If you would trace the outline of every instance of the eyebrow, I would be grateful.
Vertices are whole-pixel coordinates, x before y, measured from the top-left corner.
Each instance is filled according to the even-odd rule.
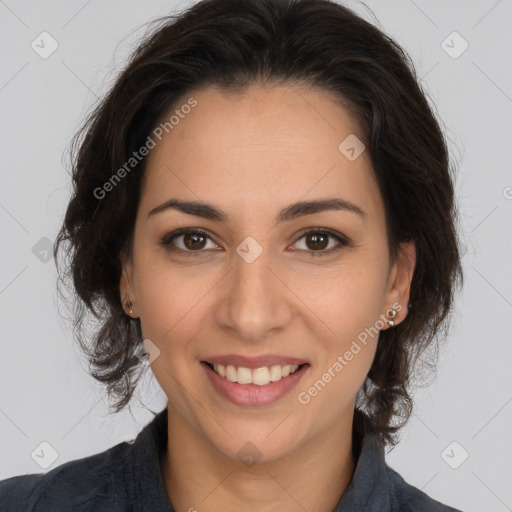
[[[308,215],[330,210],[341,211],[346,211],[355,213],[362,217],[367,215],[359,206],[341,198],[329,198],[306,201],[300,201],[282,209],[276,217],[276,223],[280,223],[292,220],[305,215]],[[214,221],[229,222],[229,215],[221,209],[215,206],[203,202],[191,201],[184,201],[176,199],[171,199],[154,208],[148,213],[148,217],[170,209],[174,209],[190,215],[197,216]]]

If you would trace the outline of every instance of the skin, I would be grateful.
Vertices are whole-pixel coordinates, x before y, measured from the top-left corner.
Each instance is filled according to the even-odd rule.
[[[177,511],[333,511],[348,484],[356,466],[352,456],[352,424],[356,393],[364,381],[374,358],[378,336],[371,337],[347,365],[306,405],[299,402],[297,393],[308,390],[366,328],[377,325],[385,329],[390,327],[379,320],[395,303],[400,305],[395,325],[404,319],[415,262],[414,246],[406,243],[395,263],[389,257],[383,200],[374,177],[367,151],[351,162],[337,148],[348,135],[359,133],[356,123],[330,94],[317,89],[281,85],[270,88],[253,86],[241,96],[211,88],[193,92],[198,104],[149,153],[138,210],[131,254],[123,258],[123,272],[120,284],[121,297],[132,302],[133,317],[140,318],[143,335],[160,351],[150,367],[168,398],[168,452],[162,463],[163,478],[172,504]],[[291,392],[270,405],[254,407],[234,405],[213,389],[200,361],[210,356],[231,353],[247,355],[279,354],[308,360],[310,368]],[[366,214],[330,210],[275,224],[275,217],[281,209],[297,201],[338,197],[358,205]],[[202,201],[218,206],[229,214],[229,222],[215,221],[169,209],[148,218],[148,212],[171,198]],[[175,252],[160,245],[163,236],[183,227],[204,229],[210,238],[188,241],[182,236],[174,240]],[[350,245],[342,246],[332,237],[320,242],[321,257],[314,240],[303,232],[314,227],[330,229],[350,239]],[[238,255],[236,248],[249,235],[262,247],[262,253],[250,264]],[[261,458],[250,467],[240,461],[237,452],[249,442],[256,446]]]

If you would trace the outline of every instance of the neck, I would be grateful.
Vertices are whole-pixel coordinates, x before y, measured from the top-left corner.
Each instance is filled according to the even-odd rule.
[[[287,455],[279,459],[248,466],[223,455],[181,417],[169,404],[168,413],[168,445],[162,468],[166,489],[174,509],[180,511],[214,512],[219,510],[256,512],[291,511],[332,512],[338,503],[352,476],[355,465],[352,453],[352,433],[353,411],[350,416]]]

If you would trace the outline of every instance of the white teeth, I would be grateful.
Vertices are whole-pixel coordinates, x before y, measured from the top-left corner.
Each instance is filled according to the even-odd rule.
[[[232,365],[227,365],[226,368],[226,374],[225,378],[230,381],[233,382],[237,382],[237,373],[236,368]],[[214,366],[214,371],[215,369],[215,364]]]
[[[231,382],[237,382],[240,384],[255,384],[259,386],[263,386],[268,384],[271,382],[276,382],[293,373],[298,369],[298,365],[275,365],[269,368],[267,367],[263,367],[252,370],[245,367],[236,367],[232,365],[213,364],[214,371]]]
[[[240,384],[250,384],[252,381],[252,372],[249,368],[239,367],[237,371],[237,382]]]
[[[279,365],[274,365],[276,366],[272,366],[270,372],[270,380],[273,382],[280,380],[282,376],[281,370],[281,366]]]
[[[270,380],[270,373],[268,368],[266,367],[261,367],[263,368],[254,369],[252,372],[252,382],[257,385],[261,386],[269,384]]]

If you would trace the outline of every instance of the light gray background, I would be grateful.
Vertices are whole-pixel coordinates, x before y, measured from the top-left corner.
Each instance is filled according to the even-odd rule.
[[[151,374],[142,382],[131,410],[109,417],[103,390],[86,374],[86,365],[75,346],[68,325],[59,317],[55,293],[55,261],[43,262],[45,245],[55,240],[69,193],[69,178],[63,167],[63,156],[73,133],[92,105],[113,79],[150,19],[185,8],[190,2],[151,0],[129,2],[118,0],[28,1],[0,0],[0,96],[1,120],[0,224],[2,245],[0,256],[0,313],[2,333],[0,365],[0,479],[21,474],[47,471],[69,460],[100,452],[126,439],[132,439],[153,416],[146,408],[158,411],[165,406],[166,398]],[[402,434],[402,441],[387,457],[388,463],[410,482],[438,500],[467,511],[512,511],[512,389],[511,382],[512,272],[511,268],[512,180],[510,157],[512,126],[512,0],[492,0],[370,0],[366,3],[378,20],[358,1],[344,2],[397,40],[410,54],[448,134],[452,158],[459,166],[457,189],[465,248],[464,265],[466,281],[434,384],[417,392],[415,413]],[[43,30],[49,32],[60,46],[48,59],[41,58],[30,46]],[[44,471],[30,456],[45,440],[58,452],[58,458]],[[451,34],[456,30],[470,46],[456,59],[445,51],[458,52],[464,42]],[[470,455],[461,465],[465,449]]]

